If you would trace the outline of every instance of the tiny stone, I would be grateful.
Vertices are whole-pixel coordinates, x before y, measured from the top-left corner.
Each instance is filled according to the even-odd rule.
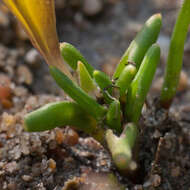
[[[4,167],[5,163],[4,162],[0,162],[0,168],[2,169]]]
[[[77,132],[70,128],[66,128],[64,135],[64,138],[63,142],[68,145],[73,146],[77,144],[78,142],[79,137]]]
[[[12,101],[7,99],[3,99],[1,102],[3,107],[6,109],[9,109],[13,107],[13,105]]]
[[[159,131],[156,129],[153,135],[154,138],[157,139],[161,137],[161,135],[160,131]]]
[[[151,181],[149,180],[147,181],[143,184],[144,189],[145,188],[149,188],[151,185]]]
[[[61,190],[77,189],[79,189],[79,186],[81,182],[81,178],[74,177],[73,179],[69,179],[69,180],[65,182],[64,186]]]
[[[27,96],[27,89],[21,86],[18,86],[17,88],[16,86],[13,92],[15,96],[22,97]]]
[[[8,190],[16,190],[17,188],[17,184],[13,182],[9,183],[7,186]]]
[[[16,122],[16,118],[12,115],[7,113],[3,113],[2,118],[2,124],[0,128],[0,132],[1,130],[4,131],[8,131],[11,126],[14,126]]]
[[[24,65],[20,65],[17,70],[18,80],[19,83],[25,83],[29,85],[32,84],[33,80],[33,76],[29,69],[29,68]]]
[[[52,171],[56,169],[56,163],[53,159],[49,159],[49,162],[48,160],[49,167]]]
[[[103,1],[101,0],[84,0],[83,5],[83,12],[88,16],[93,16],[101,12],[103,8]]]
[[[63,133],[61,129],[56,129],[55,132],[56,133],[55,136],[55,140],[56,140],[58,144],[62,144],[64,139],[64,137]]]
[[[22,178],[24,181],[28,182],[32,180],[32,177],[28,175],[23,175]]]
[[[40,56],[37,50],[33,48],[34,49],[29,50],[26,54],[25,56],[25,60],[27,63],[32,65],[38,63],[40,60]]]
[[[152,176],[152,184],[154,187],[158,187],[161,183],[161,177],[158,175],[156,174]]]
[[[51,141],[49,144],[49,149],[55,149],[57,146],[56,141]]]
[[[106,166],[107,165],[107,161],[105,160],[101,160],[100,163],[101,166]]]
[[[8,17],[7,16],[4,12],[0,11],[0,26],[7,27],[8,27],[10,22],[9,21]]]
[[[11,95],[11,87],[10,89],[11,82],[10,80],[6,75],[0,74],[0,101],[7,99],[10,99]]]
[[[99,150],[103,148],[102,145],[91,137],[88,137],[84,139],[80,138],[79,141],[80,139],[80,144],[86,145],[87,146],[91,149],[95,150]]]
[[[14,162],[11,162],[7,164],[6,163],[5,169],[6,171],[12,174],[13,173],[18,170],[18,166],[16,162],[17,161],[12,161]]]

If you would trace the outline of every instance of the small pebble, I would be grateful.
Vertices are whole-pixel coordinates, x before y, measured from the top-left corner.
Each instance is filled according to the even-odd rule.
[[[7,27],[8,27],[10,23],[8,18],[6,14],[4,12],[0,11],[0,26]]]
[[[159,131],[156,129],[153,135],[154,138],[157,139],[161,137],[161,135],[160,131]]]
[[[6,109],[9,109],[13,107],[13,105],[12,101],[5,99],[4,98],[1,102],[3,107]]]
[[[22,178],[24,181],[29,182],[32,180],[32,177],[28,175],[23,175]]]
[[[103,7],[103,1],[101,0],[84,0],[83,5],[83,10],[84,14],[86,14],[88,16],[92,16],[96,15],[102,11]]]
[[[48,164],[50,169],[53,171],[56,169],[56,163],[53,159],[49,159]]]
[[[69,179],[69,180],[65,182],[64,187],[60,190],[74,190],[77,189],[75,190],[79,189],[81,183],[81,179],[83,178],[79,178],[75,177],[73,179]]]
[[[28,85],[31,85],[33,81],[33,76],[28,67],[24,65],[20,65],[17,70],[18,80],[19,83],[24,83]]]
[[[17,188],[17,184],[13,182],[9,183],[7,186],[8,190],[16,190]]]
[[[15,125],[16,123],[16,118],[12,115],[5,112],[5,113],[2,114],[2,123],[3,123],[0,128],[2,130],[7,131],[9,128],[10,127]]]
[[[0,74],[0,101],[4,100],[5,99],[10,99],[11,97],[11,87],[10,89],[11,82],[9,78],[5,75],[4,74]]]
[[[27,52],[25,56],[25,60],[28,64],[33,65],[39,62],[41,58],[40,55],[36,49],[33,48]]]
[[[95,150],[99,150],[103,148],[102,145],[91,137],[88,137],[84,139],[80,138],[80,140],[79,138],[80,144],[88,146],[88,148]]]
[[[5,170],[11,174],[17,171],[18,169],[18,163],[17,165],[16,161],[12,161],[14,162],[11,162],[7,164],[6,163]]]
[[[64,140],[64,136],[62,130],[60,129],[56,129],[55,132],[55,139],[58,144],[62,144]]]
[[[100,163],[101,166],[106,166],[107,164],[107,160],[101,160]]]
[[[64,137],[63,142],[68,145],[73,146],[77,144],[79,139],[78,133],[72,129],[70,128],[66,128],[64,135]]]
[[[27,90],[27,89],[21,86],[16,86],[13,90],[14,95],[18,97],[23,97],[27,96],[28,91]]]
[[[156,174],[152,176],[152,184],[155,188],[156,187],[160,186],[161,182],[161,177],[158,175]]]

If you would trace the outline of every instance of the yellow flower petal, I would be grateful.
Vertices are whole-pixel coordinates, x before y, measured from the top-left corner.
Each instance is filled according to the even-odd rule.
[[[56,29],[56,22],[55,15],[54,0],[3,0],[3,1],[21,23],[29,36],[33,45],[37,48],[44,58],[49,65],[51,65],[55,66],[61,70],[68,76],[72,78],[71,74],[70,73],[63,63],[60,53],[59,46]]]

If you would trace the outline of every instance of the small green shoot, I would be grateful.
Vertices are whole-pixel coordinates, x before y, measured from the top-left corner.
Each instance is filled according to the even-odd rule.
[[[135,76],[137,71],[136,67],[134,63],[129,63],[123,70],[120,75],[120,76],[116,82],[116,86],[119,87],[120,93],[120,95],[121,101],[125,102],[125,100],[126,96],[125,96],[130,85]]]
[[[63,58],[70,67],[74,70],[78,69],[77,68],[77,65],[78,61],[81,61],[85,66],[91,76],[92,76],[93,71],[94,69],[87,61],[81,53],[72,45],[68,43],[64,42],[62,43],[60,43],[60,48],[61,54]]]
[[[190,0],[184,0],[182,7],[180,11],[175,25],[170,44],[169,54],[168,56],[166,69],[164,81],[162,89],[160,101],[161,101],[161,105],[165,108],[169,108],[175,95],[176,94],[179,82],[179,79],[183,61],[184,47],[185,41],[187,36],[188,30],[190,23]]]
[[[85,92],[91,94],[89,93],[93,94],[94,91],[97,91],[97,88],[92,78],[84,65],[81,61],[78,61],[77,74],[78,72],[80,86]]]
[[[93,77],[95,81],[101,90],[103,91],[107,90],[111,96],[112,92],[112,81],[110,79],[105,73],[98,70],[94,70],[93,75]]]
[[[138,133],[138,128],[135,124],[131,123],[128,123],[124,128],[124,129],[120,137],[118,137],[115,135],[114,135],[112,130],[107,130],[106,135],[106,139],[108,146],[113,158],[114,162],[119,170],[126,175],[129,171],[131,173],[135,171],[137,171],[136,170],[138,166],[136,162],[133,158],[133,156],[132,151],[135,146],[136,141],[139,131]]]

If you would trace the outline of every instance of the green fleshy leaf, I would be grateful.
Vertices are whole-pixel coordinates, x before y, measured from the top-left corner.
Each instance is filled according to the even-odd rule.
[[[79,61],[78,64],[77,73],[78,71],[80,85],[83,90],[87,93],[90,93],[96,90],[97,90],[97,89],[96,85],[95,85],[93,80],[86,68],[83,63]]]
[[[160,48],[158,45],[154,44],[149,49],[145,56],[139,69],[138,72],[135,77],[131,84],[127,94],[126,104],[126,108],[125,113],[128,121],[136,123],[139,119],[141,114],[142,108],[144,103],[151,84],[158,64],[160,60]]]
[[[131,43],[129,47],[124,54],[113,76],[113,79],[117,79],[118,78],[128,62],[134,62],[136,65],[138,71],[145,54],[151,45],[155,43],[157,41],[158,35],[159,35],[162,23],[162,18],[160,14],[155,14],[147,20],[140,32],[138,33],[136,37]]]
[[[64,42],[60,44],[60,46],[61,54],[63,58],[72,69],[75,70],[77,69],[77,65],[78,61],[81,61],[85,66],[91,76],[92,76],[93,71],[94,69],[87,61],[79,51],[72,45],[68,43]]]

